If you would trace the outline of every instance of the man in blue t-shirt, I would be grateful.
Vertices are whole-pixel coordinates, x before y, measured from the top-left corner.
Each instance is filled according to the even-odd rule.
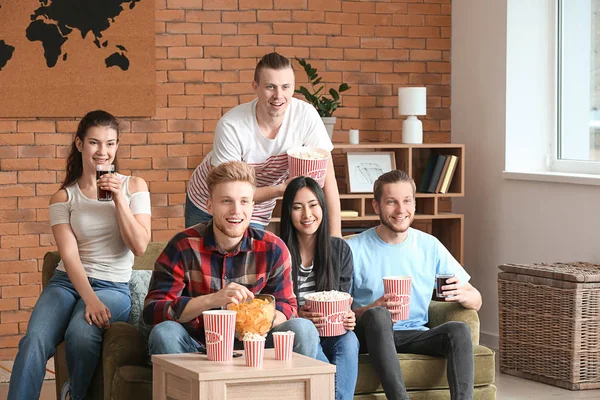
[[[469,326],[462,322],[448,322],[428,330],[428,309],[435,283],[436,274],[454,274],[441,289],[446,301],[459,303],[466,308],[479,310],[482,303],[481,294],[468,282],[470,277],[444,246],[433,236],[410,227],[415,215],[415,181],[402,171],[394,170],[380,176],[374,184],[373,208],[380,218],[381,224],[364,232],[348,241],[353,253],[354,265],[352,293],[354,298],[353,307],[358,321],[355,332],[359,339],[362,353],[368,352],[373,366],[388,399],[409,399],[402,377],[397,352],[447,357],[448,380],[452,399],[468,400],[473,398],[474,375],[473,366],[473,348]],[[383,279],[387,276],[412,276],[409,319],[400,321],[387,308],[402,305],[392,300],[394,295],[384,294]]]

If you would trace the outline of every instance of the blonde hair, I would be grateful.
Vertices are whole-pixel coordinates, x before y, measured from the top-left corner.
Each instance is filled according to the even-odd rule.
[[[255,190],[256,184],[254,168],[242,161],[229,161],[212,168],[208,174],[206,181],[210,193],[212,194],[215,186],[222,183],[237,181],[249,183]]]
[[[410,183],[413,189],[413,196],[416,192],[416,185],[414,179],[410,177],[407,173],[401,170],[393,170],[379,176],[375,182],[373,191],[374,193],[374,198],[377,203],[380,202],[383,190],[383,186],[386,184],[393,183],[405,182]]]

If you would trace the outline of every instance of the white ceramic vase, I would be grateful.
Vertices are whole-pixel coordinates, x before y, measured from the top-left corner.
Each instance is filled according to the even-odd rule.
[[[336,121],[336,117],[321,117],[322,120],[327,130],[330,139],[332,139],[333,132]]]

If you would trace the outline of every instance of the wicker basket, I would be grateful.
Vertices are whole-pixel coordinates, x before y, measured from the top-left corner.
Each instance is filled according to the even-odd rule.
[[[501,265],[498,279],[499,319],[499,363],[501,372],[573,390],[600,388],[600,265],[585,263],[555,263],[522,265],[511,264]]]

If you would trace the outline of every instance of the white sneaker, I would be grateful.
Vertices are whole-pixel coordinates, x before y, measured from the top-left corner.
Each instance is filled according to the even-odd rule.
[[[69,381],[67,381],[63,384],[60,395],[60,400],[65,400],[70,399],[70,385]]]

